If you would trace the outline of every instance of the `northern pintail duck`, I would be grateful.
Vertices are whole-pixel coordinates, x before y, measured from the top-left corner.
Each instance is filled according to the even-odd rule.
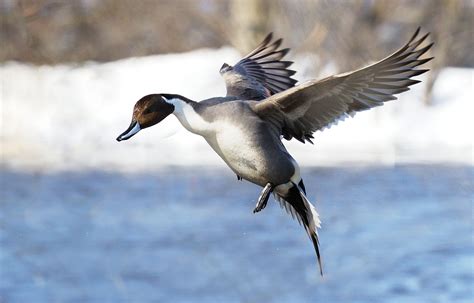
[[[295,86],[297,81],[291,77],[296,72],[287,68],[294,62],[281,60],[290,49],[279,49],[283,39],[272,41],[272,34],[268,35],[258,47],[233,66],[225,64],[219,70],[226,83],[227,97],[217,97],[196,102],[177,94],[153,94],[142,97],[135,105],[130,127],[118,137],[118,141],[127,140],[141,130],[158,123],[173,113],[187,130],[203,137],[213,149],[235,173],[238,179],[245,179],[263,188],[254,209],[254,213],[264,210],[271,192],[282,207],[303,225],[314,246],[321,275],[322,271],[318,232],[321,222],[317,211],[307,198],[305,188],[298,164],[288,152],[282,142],[282,138],[288,140],[311,141],[314,132],[325,129],[337,121],[361,111],[382,105],[386,101],[397,99],[394,95],[409,90],[409,86],[421,82],[410,78],[425,73],[429,69],[415,69],[433,58],[419,58],[430,49],[433,43],[421,47],[428,34],[419,37],[419,27],[407,44],[384,59],[368,66],[354,71],[328,77],[321,80],[312,80]]]

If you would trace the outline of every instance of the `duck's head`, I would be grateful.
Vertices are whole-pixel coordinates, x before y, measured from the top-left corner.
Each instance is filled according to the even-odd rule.
[[[160,122],[174,111],[174,105],[167,102],[167,98],[162,95],[158,94],[153,94],[142,97],[139,101],[136,102],[133,111],[132,120],[129,127],[122,134],[118,136],[116,140],[119,141],[126,140],[130,138],[141,130],[148,127],[152,126]]]

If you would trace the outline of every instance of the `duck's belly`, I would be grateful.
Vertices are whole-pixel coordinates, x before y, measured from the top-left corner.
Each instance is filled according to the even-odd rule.
[[[211,146],[234,172],[241,177],[260,186],[264,186],[268,183],[277,184],[287,183],[293,175],[296,169],[292,158],[269,140],[263,140],[259,136],[258,132],[253,132],[247,131],[238,127],[228,127],[225,132],[218,132],[211,138],[205,138]]]

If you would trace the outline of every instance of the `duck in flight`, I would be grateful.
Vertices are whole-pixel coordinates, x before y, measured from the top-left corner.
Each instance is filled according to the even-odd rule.
[[[171,114],[175,115],[182,125],[190,132],[202,136],[238,177],[263,187],[254,209],[254,214],[264,209],[271,193],[284,209],[303,225],[314,247],[321,275],[323,275],[318,234],[321,222],[318,213],[312,203],[307,199],[305,186],[297,163],[283,145],[282,138],[289,140],[293,139],[312,143],[313,133],[329,127],[338,121],[359,112],[381,105],[385,102],[396,99],[395,95],[408,90],[410,86],[420,82],[411,78],[429,71],[417,68],[433,58],[421,58],[431,47],[433,43],[422,46],[429,34],[419,37],[419,27],[408,43],[384,59],[361,69],[317,80],[311,80],[298,85],[291,76],[296,73],[288,67],[294,62],[282,60],[290,49],[279,49],[283,39],[273,40],[272,34],[268,35],[259,46],[233,66],[224,64],[219,71],[225,81],[227,92],[226,97],[216,97],[197,102],[177,94],[151,94],[143,97],[135,104],[131,123],[127,130],[117,137],[118,141],[127,140],[143,129],[155,125]]]

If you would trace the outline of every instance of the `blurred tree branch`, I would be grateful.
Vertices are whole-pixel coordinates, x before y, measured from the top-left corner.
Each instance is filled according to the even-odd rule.
[[[440,69],[446,66],[461,66],[474,67],[473,36],[473,2],[468,0],[400,0],[396,1],[386,0],[323,1],[310,0],[142,0],[0,0],[0,62],[15,60],[41,64],[53,64],[67,62],[81,62],[89,60],[108,61],[133,56],[186,51],[203,47],[219,47],[230,43],[243,52],[248,52],[270,31],[285,39],[285,47],[292,47],[297,52],[316,54],[318,59],[308,68],[314,74],[318,74],[328,66],[341,72],[357,68],[373,60],[381,59],[399,46],[419,26],[433,34],[432,38],[436,43],[432,53],[436,58],[432,64],[433,72],[428,74],[426,102],[430,103],[431,90]]]

